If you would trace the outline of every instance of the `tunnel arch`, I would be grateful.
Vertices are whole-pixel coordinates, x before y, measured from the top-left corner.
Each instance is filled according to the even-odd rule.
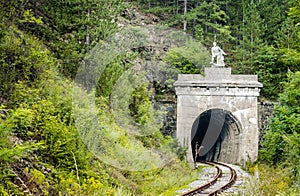
[[[242,132],[242,128],[241,124],[237,118],[229,111],[218,108],[214,108],[205,111],[198,116],[195,120],[192,126],[191,133],[191,145],[193,157],[194,161],[206,160],[207,161],[215,161],[235,163],[239,162],[240,137]]]

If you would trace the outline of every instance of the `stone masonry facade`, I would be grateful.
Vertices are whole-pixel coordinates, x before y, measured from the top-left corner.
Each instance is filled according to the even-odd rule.
[[[256,75],[231,75],[231,68],[205,68],[204,74],[205,76],[198,74],[179,74],[178,79],[174,84],[177,97],[177,125],[176,136],[182,146],[186,146],[188,149],[186,158],[191,164],[194,160],[193,159],[191,143],[192,138],[191,134],[192,126],[196,118],[204,112],[213,109],[222,109],[232,114],[237,120],[241,130],[237,138],[235,136],[235,141],[228,144],[229,145],[238,145],[238,152],[237,159],[234,160],[234,163],[243,164],[247,161],[253,161],[257,159],[258,153],[258,142],[259,138],[258,123],[258,116],[257,99],[262,84],[258,82],[258,79]]]

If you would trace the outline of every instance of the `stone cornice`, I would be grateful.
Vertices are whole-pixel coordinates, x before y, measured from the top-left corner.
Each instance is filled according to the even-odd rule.
[[[214,96],[259,96],[260,89],[263,85],[258,81],[257,75],[231,75],[231,68],[205,68],[205,76],[198,74],[179,74],[178,79],[174,84],[175,89],[177,95],[191,95]]]

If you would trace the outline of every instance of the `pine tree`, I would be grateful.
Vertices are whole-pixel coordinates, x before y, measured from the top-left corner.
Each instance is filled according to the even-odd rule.
[[[242,6],[243,12],[243,20],[242,26],[240,30],[240,36],[239,34],[240,39],[236,48],[233,61],[233,65],[239,72],[245,73],[253,73],[254,68],[253,67],[257,51],[258,51],[261,46],[262,48],[263,42],[261,38],[263,34],[264,30],[264,24],[263,20],[260,16],[258,8],[254,1],[255,0],[250,0],[250,2],[244,1]]]
[[[264,39],[268,44],[273,45],[274,45],[276,41],[276,37],[274,35],[279,33],[286,24],[287,14],[289,8],[289,4],[290,0],[265,0],[263,1],[259,1],[257,4],[261,18],[263,19],[265,27],[264,31],[265,31],[263,36],[262,39]]]
[[[24,11],[23,10],[32,10],[34,17],[42,19],[42,24],[23,22],[18,22],[18,27],[23,30],[33,34],[45,42],[45,43],[54,53],[57,58],[61,60],[61,65],[60,69],[63,74],[68,77],[74,78],[80,61],[81,61],[85,53],[97,43],[117,30],[117,18],[124,6],[123,0],[113,0],[109,1],[97,0],[55,0],[51,1],[43,0],[28,0],[23,5],[22,1],[18,1],[14,8],[22,7],[19,14],[14,14],[22,16]]]
[[[232,39],[231,33],[229,29],[229,26],[226,25],[228,18],[228,17],[225,12],[226,11],[221,10],[219,6],[213,2],[209,3],[204,2],[202,3],[191,10],[186,14],[185,19],[193,24],[194,31],[193,32],[194,36],[203,37],[203,40],[205,40],[205,43],[212,43],[215,36],[216,34],[218,41],[225,43]]]

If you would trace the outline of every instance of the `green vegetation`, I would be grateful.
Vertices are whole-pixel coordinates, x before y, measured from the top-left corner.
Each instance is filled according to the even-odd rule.
[[[290,168],[281,167],[277,167],[271,166],[267,164],[260,164],[258,165],[254,165],[248,168],[248,170],[252,175],[249,182],[246,187],[246,191],[245,195],[283,195],[296,196],[299,192],[299,188],[297,184],[294,177],[291,177],[291,172]]]
[[[299,192],[300,176],[300,131],[299,117],[300,53],[300,27],[300,0],[266,0],[262,1],[246,0],[242,1],[228,0],[205,1],[191,0],[180,1],[168,0],[144,0],[126,2],[122,0],[56,0],[52,1],[40,0],[0,0],[0,96],[0,195],[172,195],[176,189],[196,178],[197,172],[190,169],[184,159],[185,150],[179,146],[176,140],[159,132],[162,122],[157,120],[162,115],[153,108],[153,87],[161,98],[168,85],[155,83],[150,84],[144,80],[136,86],[127,85],[129,94],[123,97],[114,93],[114,87],[120,77],[132,67],[136,61],[143,59],[142,48],[137,48],[115,57],[104,70],[96,86],[96,120],[86,108],[78,111],[80,123],[76,124],[72,98],[74,90],[74,80],[77,70],[85,56],[95,46],[118,30],[118,20],[127,8],[134,4],[145,12],[152,13],[160,17],[160,21],[168,26],[183,30],[195,39],[187,45],[169,50],[161,60],[173,66],[182,73],[202,73],[202,69],[210,61],[207,49],[201,46],[211,47],[214,36],[227,54],[225,63],[232,67],[235,73],[258,74],[260,80],[264,85],[262,92],[262,99],[276,101],[275,113],[263,138],[258,164],[249,166],[249,172],[259,171],[259,186],[255,186],[249,194],[264,195],[295,195]],[[159,168],[154,165],[152,169],[133,171],[118,167],[128,161],[128,156],[130,160],[159,164],[161,156],[165,159]],[[114,107],[113,98],[116,94],[120,97],[118,104],[127,109],[120,111]],[[138,128],[144,134],[131,134],[125,130],[125,126]],[[94,132],[82,131],[79,127],[95,128],[93,122],[99,120],[99,126]],[[152,155],[150,161],[147,153],[150,148],[160,152],[160,156]],[[88,97],[93,89],[87,89],[77,91]],[[151,125],[151,133],[147,132]],[[82,100],[81,105],[87,104]],[[108,59],[114,55],[107,55]]]
[[[210,60],[209,56],[209,52],[202,45],[202,44],[196,41],[191,41],[185,46],[180,47],[169,50],[164,60],[168,63],[175,67],[180,73],[184,73],[195,74],[203,73],[204,67],[209,64]]]
[[[132,149],[142,152],[149,148],[164,148],[166,163],[159,167],[144,171],[130,171],[115,167],[105,161],[95,153],[88,150],[85,141],[75,125],[72,106],[72,97],[74,86],[73,79],[83,57],[89,49],[118,29],[116,21],[120,13],[127,5],[121,1],[90,1],[86,0],[70,1],[16,1],[2,1],[0,31],[0,76],[1,85],[0,104],[0,195],[154,195],[158,195],[167,190],[184,185],[191,181],[197,173],[193,171],[172,152],[172,147],[182,153],[176,141],[169,137],[164,137],[159,130],[159,125],[153,134],[144,136],[134,136],[127,134],[115,120],[110,103],[110,97],[114,85],[120,75],[130,67],[130,63],[123,67],[124,59],[128,61],[135,58],[135,53],[118,57],[105,71],[98,84],[97,91],[97,109],[100,125],[106,128],[101,131],[103,137],[99,138],[99,142],[115,141],[124,149]],[[141,84],[131,93],[130,106],[131,114],[138,125],[146,125],[152,121],[156,120],[146,84]],[[106,149],[112,157],[118,156],[118,152],[111,147]],[[133,155],[129,159],[138,158]]]
[[[245,74],[258,74],[260,81],[265,85],[261,93],[262,97],[275,102],[283,89],[282,82],[286,80],[288,70],[294,72],[300,70],[299,57],[299,37],[297,37],[299,17],[299,8],[296,0],[275,1],[273,0],[257,1],[251,0],[238,1],[232,0],[222,1],[224,0],[207,1],[189,0],[179,1],[167,0],[163,1],[153,0],[138,0],[139,4],[143,7],[145,12],[153,13],[161,17],[163,21],[166,25],[184,30],[207,47],[211,48],[215,37],[219,46],[228,54],[225,59],[225,63],[232,68],[234,73]],[[191,54],[188,58],[194,58]],[[177,62],[174,63],[178,66]]]
[[[249,172],[259,172],[259,179],[253,179],[253,183],[249,185],[249,195],[298,195],[300,187],[300,150],[299,124],[300,120],[299,111],[299,76],[300,66],[299,56],[300,52],[299,47],[299,29],[300,13],[299,0],[287,0],[283,1],[275,0],[256,1],[252,0],[236,1],[232,0],[200,1],[189,0],[179,1],[138,0],[146,12],[154,13],[162,18],[162,22],[170,26],[182,29],[193,36],[197,40],[201,41],[206,47],[211,47],[214,36],[227,54],[224,62],[232,68],[234,73],[245,74],[257,74],[264,86],[261,92],[261,100],[275,101],[275,110],[268,129],[262,139],[262,148],[260,148],[258,165],[249,165]],[[191,62],[195,55],[189,53],[187,49],[180,48],[168,52],[167,61],[172,64],[183,73],[200,73],[194,70],[195,66]]]
[[[181,162],[175,157],[165,167],[143,172],[128,172],[113,167],[105,163],[87,150],[75,127],[72,115],[72,93],[73,85],[71,81],[62,77],[53,67],[58,61],[45,49],[40,49],[40,42],[18,30],[14,31],[20,33],[20,37],[26,37],[31,42],[35,43],[31,45],[27,44],[27,40],[22,40],[25,46],[31,46],[31,50],[36,52],[41,57],[34,65],[41,68],[35,78],[29,79],[31,72],[21,72],[19,80],[10,82],[13,89],[2,98],[8,103],[1,106],[0,140],[1,168],[1,194],[18,195],[28,194],[57,195],[110,195],[127,193],[128,194],[143,194],[152,193],[156,195],[168,189],[185,184],[192,179],[183,176],[190,176],[192,172],[186,164]],[[137,123],[143,124],[152,119],[143,112],[149,106],[149,100],[145,87],[141,86],[132,94],[133,102],[140,103],[132,111]],[[99,108],[99,118],[103,126],[109,127],[110,131],[123,129],[114,122],[107,104],[108,100],[103,97],[98,100]],[[171,138],[165,138],[158,132],[154,135],[139,139],[144,145],[139,144],[137,139],[135,146],[141,149],[145,146],[158,146],[172,142]],[[130,137],[123,134],[118,139],[120,143],[128,143]],[[21,53],[19,58],[25,61],[28,57],[26,53]],[[164,181],[163,178],[170,178],[170,181]],[[177,176],[175,182],[171,176]]]
[[[269,126],[270,126],[264,137],[263,144],[262,142],[263,147],[260,151],[260,162],[267,164],[271,171],[268,174],[264,169],[263,174],[271,175],[274,171],[281,175],[275,176],[274,182],[275,186],[273,190],[280,192],[293,192],[296,194],[300,189],[299,185],[300,181],[300,120],[300,106],[299,101],[300,95],[300,91],[299,87],[300,83],[300,71],[293,73],[289,73],[288,82],[285,82],[285,88],[279,99],[280,103],[275,106],[274,116],[271,121]],[[291,186],[291,189],[286,188]],[[263,186],[264,189],[268,188]]]

